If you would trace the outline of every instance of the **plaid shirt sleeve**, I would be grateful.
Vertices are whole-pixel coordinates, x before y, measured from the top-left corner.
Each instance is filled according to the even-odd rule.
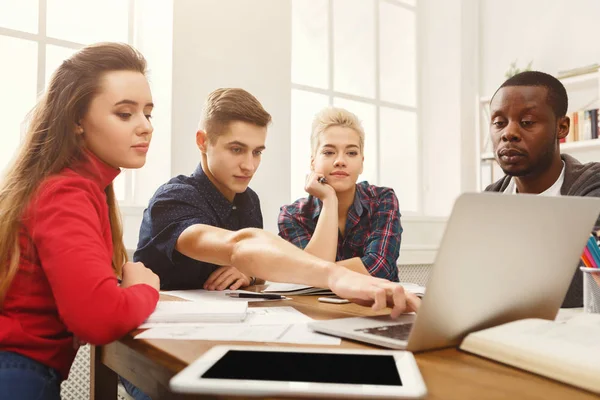
[[[372,216],[372,230],[369,237],[366,242],[364,255],[361,259],[370,274],[374,276],[394,281],[398,281],[398,272],[397,261],[400,249],[402,228],[400,222],[400,215],[397,197],[392,189],[387,189],[379,198],[379,202]]]
[[[300,213],[299,209],[293,205],[281,207],[280,213],[278,219],[279,236],[298,247],[301,249],[305,249],[311,239],[313,232],[308,226],[308,221],[306,217]]]

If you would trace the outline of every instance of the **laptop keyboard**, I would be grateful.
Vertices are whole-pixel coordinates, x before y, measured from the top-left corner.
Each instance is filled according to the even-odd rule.
[[[391,325],[360,329],[356,329],[356,331],[369,334],[391,338],[399,340],[407,340],[412,329],[413,325],[412,323],[401,323],[403,324]]]

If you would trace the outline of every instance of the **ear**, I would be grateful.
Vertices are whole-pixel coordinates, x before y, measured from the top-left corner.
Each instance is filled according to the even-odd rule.
[[[315,163],[314,157],[311,157],[310,170],[313,171],[314,171],[314,161]]]
[[[364,156],[362,156],[361,168],[360,169],[359,175],[363,173],[364,167]]]
[[[198,147],[202,153],[206,153],[208,144],[208,138],[206,132],[202,131],[203,130],[198,130],[196,134],[196,142]]]
[[[76,135],[80,135],[84,133],[83,126],[82,128],[81,121],[74,123],[74,127],[73,131],[74,131]]]
[[[567,115],[563,117],[559,118],[557,122],[557,137],[559,140],[567,137],[570,127],[570,119]]]

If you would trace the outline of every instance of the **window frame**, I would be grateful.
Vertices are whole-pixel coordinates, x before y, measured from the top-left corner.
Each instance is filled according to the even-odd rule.
[[[415,43],[416,55],[415,64],[418,65],[419,52],[418,19],[418,1],[413,5],[406,3],[401,0],[372,0],[374,8],[375,50],[374,56],[375,60],[375,94],[373,98],[341,92],[334,90],[335,67],[334,48],[334,0],[328,0],[328,20],[327,24],[328,44],[328,85],[327,89],[297,83],[291,80],[291,95],[295,90],[327,96],[329,106],[333,106],[335,98],[350,100],[375,106],[375,147],[374,158],[380,160],[381,108],[385,107],[395,110],[415,113],[417,124],[416,132],[417,138],[417,195],[417,210],[403,211],[405,215],[421,215],[423,211],[423,199],[422,136],[420,130],[418,70],[415,65],[415,79],[417,83],[415,97],[415,106],[409,106],[381,100],[380,75],[381,66],[380,53],[381,25],[380,20],[380,4],[387,3],[403,8],[414,13],[415,21]],[[375,176],[375,184],[379,184],[381,177],[381,167],[378,161]]]
[[[37,83],[36,90],[38,95],[44,92],[46,85],[46,51],[47,45],[52,45],[71,49],[78,50],[86,46],[87,44],[54,38],[47,35],[47,0],[38,0],[38,32],[34,33],[12,29],[0,26],[0,36],[4,36],[31,41],[37,43]],[[124,198],[119,200],[119,205],[124,206],[135,206],[134,201],[135,170],[123,169],[121,174],[124,176],[125,187]],[[126,0],[128,3],[128,32],[127,43],[134,46],[135,24],[135,12],[136,0]]]

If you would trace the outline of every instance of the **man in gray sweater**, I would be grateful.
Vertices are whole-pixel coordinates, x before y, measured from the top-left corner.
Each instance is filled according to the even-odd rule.
[[[509,194],[526,193],[553,196],[587,196],[600,197],[600,163],[591,163],[583,164],[569,155],[560,154],[559,142],[569,134],[570,119],[566,114],[568,106],[567,92],[561,82],[550,75],[535,71],[528,71],[516,75],[504,82],[492,97],[490,108],[491,121],[490,132],[494,148],[495,158],[506,175],[498,181],[487,187],[486,191],[501,192]],[[582,272],[577,268],[562,307],[581,307],[583,302]],[[600,227],[600,220],[595,224]]]

